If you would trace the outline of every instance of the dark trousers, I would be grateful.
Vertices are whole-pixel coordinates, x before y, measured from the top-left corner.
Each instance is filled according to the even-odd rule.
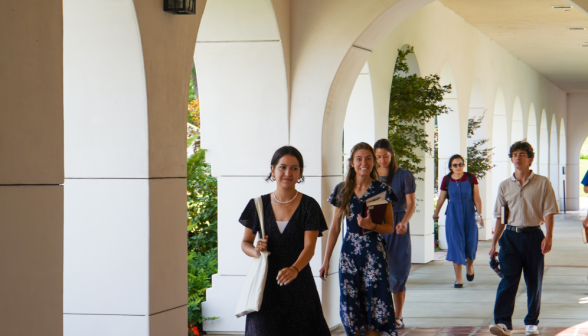
[[[542,230],[538,230],[524,233],[519,233],[509,230],[505,230],[499,241],[500,248],[499,253],[500,268],[503,275],[498,287],[494,310],[494,319],[496,324],[501,323],[507,326],[508,329],[512,329],[512,317],[515,305],[515,301],[522,272],[524,273],[524,277],[527,288],[527,298],[528,312],[524,320],[525,325],[537,325],[539,322],[538,318],[540,313],[541,295],[541,291],[544,269],[544,256],[541,251],[541,244],[545,236]]]

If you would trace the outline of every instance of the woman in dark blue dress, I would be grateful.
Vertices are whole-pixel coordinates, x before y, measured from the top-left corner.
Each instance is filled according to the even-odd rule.
[[[262,196],[266,238],[257,241],[254,246],[256,234],[262,230],[254,200],[250,200],[238,221],[246,227],[241,249],[251,257],[259,257],[259,251],[269,251],[267,276],[260,311],[247,314],[245,336],[252,336],[330,336],[331,334],[323,314],[320,299],[309,263],[314,253],[317,239],[328,228],[319,204],[313,198],[296,191],[296,184],[302,182],[304,165],[302,156],[297,149],[288,145],[277,150],[271,161],[271,173],[268,179],[276,182],[277,188],[273,193]]]
[[[395,232],[388,235],[384,235],[388,260],[389,270],[389,280],[394,299],[396,320],[396,328],[400,329],[404,328],[404,324],[402,315],[406,292],[406,284],[411,268],[411,242],[409,221],[414,213],[416,205],[416,199],[415,195],[416,187],[415,178],[411,172],[398,167],[395,158],[393,149],[390,143],[387,139],[379,139],[374,146],[378,168],[378,172],[382,181],[391,187],[398,200],[393,206],[394,216]]]
[[[335,206],[335,213],[328,239],[326,255],[319,273],[324,281],[328,276],[331,256],[340,234],[342,219],[346,219],[347,231],[342,245],[339,266],[340,298],[340,316],[348,336],[359,336],[396,335],[394,307],[388,279],[388,266],[383,235],[393,232],[394,221],[392,207],[395,197],[389,186],[379,181],[379,177],[375,165],[375,152],[368,143],[359,143],[352,148],[346,179],[336,187],[328,200]],[[368,211],[366,218],[361,215],[364,203],[370,199],[378,199],[388,203],[383,224],[374,224]]]
[[[449,199],[446,216],[446,237],[448,245],[448,252],[445,260],[453,261],[456,278],[454,288],[463,288],[462,273],[462,265],[467,265],[466,276],[468,281],[474,281],[474,273],[473,264],[476,255],[478,240],[478,227],[476,223],[475,213],[482,214],[482,204],[479,192],[477,179],[474,175],[464,172],[465,165],[463,158],[459,155],[453,155],[449,161],[449,168],[451,173],[444,178],[441,187],[441,191],[433,217],[434,220],[438,220],[440,211],[446,198]],[[480,224],[483,226],[483,219]]]

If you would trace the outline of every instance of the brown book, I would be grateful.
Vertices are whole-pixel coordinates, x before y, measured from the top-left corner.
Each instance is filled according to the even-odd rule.
[[[582,237],[585,245],[586,244],[588,243],[588,230],[587,232],[586,228],[582,228]]]
[[[372,222],[376,224],[383,224],[385,220],[385,214],[388,206],[388,202],[384,199],[375,199],[375,200],[367,202],[363,204],[362,215],[363,217],[367,217],[367,212],[369,211],[371,218]],[[362,233],[366,233],[372,230],[362,229]]]

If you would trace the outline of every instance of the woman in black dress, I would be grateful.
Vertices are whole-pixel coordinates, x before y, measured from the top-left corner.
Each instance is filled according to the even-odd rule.
[[[267,180],[276,181],[277,187],[273,193],[262,196],[266,236],[254,245],[255,236],[261,229],[258,215],[253,199],[248,203],[239,220],[246,227],[241,249],[250,257],[259,257],[259,251],[269,251],[268,272],[261,307],[259,311],[247,315],[245,336],[297,336],[301,335],[316,336],[331,335],[323,314],[319,296],[309,263],[314,254],[317,238],[328,228],[319,204],[312,197],[299,193],[296,189],[296,184],[304,180],[302,173],[304,166],[302,156],[296,148],[286,145],[276,151],[271,162],[271,172]]]

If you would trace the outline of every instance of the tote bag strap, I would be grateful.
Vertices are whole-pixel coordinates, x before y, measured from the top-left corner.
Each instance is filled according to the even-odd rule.
[[[263,202],[261,197],[255,197],[254,200],[256,207],[260,223],[261,231],[261,235],[262,233],[261,239],[265,238],[265,230],[264,226],[265,226],[264,222],[263,207]]]

